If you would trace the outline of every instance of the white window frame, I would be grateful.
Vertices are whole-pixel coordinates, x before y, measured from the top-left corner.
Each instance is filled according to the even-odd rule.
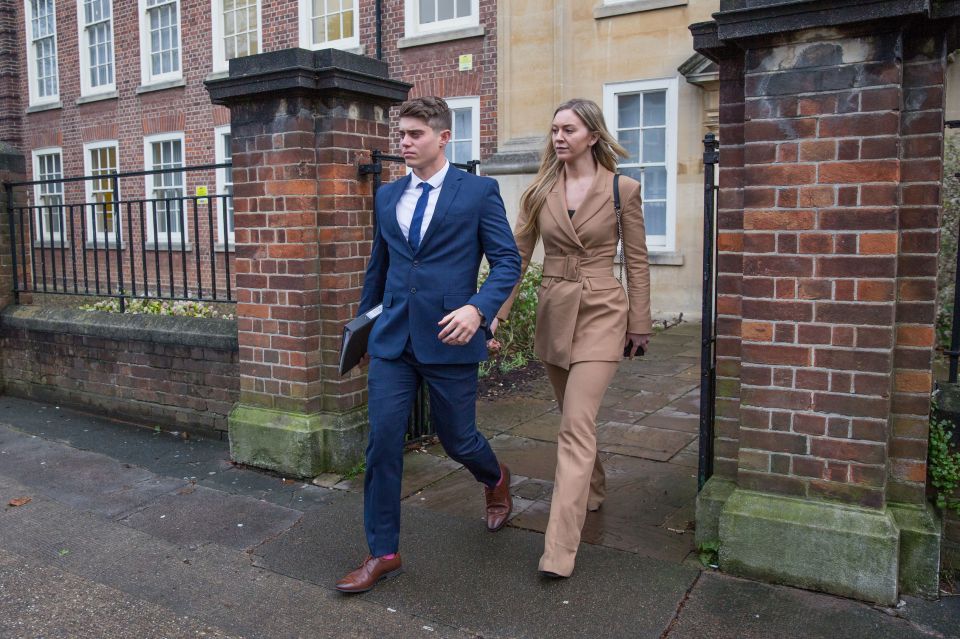
[[[113,70],[111,83],[93,87],[90,81],[90,65],[89,46],[84,22],[85,16],[85,0],[77,0],[77,18],[81,97],[92,96],[115,92],[117,71],[116,64],[115,13],[115,0],[110,0],[111,15],[110,20],[110,53]]]
[[[471,155],[470,160],[480,160],[480,96],[473,96],[471,97],[460,97],[444,98],[448,106],[451,110],[458,109],[470,108],[471,112]],[[454,133],[451,128],[452,133],[451,140],[452,145]]]
[[[185,246],[189,240],[188,227],[189,229],[186,200],[181,200],[182,229],[178,232],[164,232],[159,229],[159,219],[157,225],[159,237],[154,237],[154,222],[153,218],[155,207],[153,202],[149,201],[145,202],[146,213],[145,222],[147,229],[147,242],[157,248],[166,247],[168,238],[172,248],[179,248],[181,240]],[[181,166],[187,166],[185,137],[183,132],[172,132],[152,135],[144,137],[144,170],[149,171],[154,169],[152,161],[152,145],[159,142],[174,141],[179,141],[181,146]],[[146,200],[153,200],[157,175],[146,175],[144,183],[144,195]],[[187,195],[186,172],[182,172],[181,194],[184,199]]]
[[[24,0],[25,38],[27,53],[28,81],[29,89],[29,106],[37,106],[57,103],[60,99],[59,88],[59,47],[57,31],[56,10],[56,0],[51,0],[53,7],[53,26],[54,60],[56,92],[48,96],[40,96],[38,88],[39,79],[37,65],[37,58],[34,44],[32,19],[33,21],[33,10],[31,0]]]
[[[225,229],[223,224],[224,214],[223,207],[225,202],[223,198],[216,197],[215,211],[218,243],[226,248],[225,238],[229,240],[229,247],[235,247],[235,232],[232,228],[225,236]],[[214,128],[215,141],[215,163],[219,164],[227,162],[227,155],[224,143],[223,136],[231,133],[231,125],[225,125]],[[216,172],[216,194],[221,195],[225,194],[227,182],[233,186],[232,173],[228,182],[227,177],[227,172],[233,169],[219,168]],[[232,197],[229,217],[233,217]],[[233,225],[235,230],[235,221]]]
[[[404,0],[405,28],[405,37],[411,37],[449,31],[466,28],[479,26],[479,0],[471,0],[471,12],[469,16],[438,21],[427,24],[420,24],[419,15],[419,0]]]
[[[359,0],[352,0],[354,18],[352,36],[319,43],[313,43],[312,14],[313,0],[299,0],[299,10],[298,14],[299,26],[299,46],[306,49],[315,50],[330,48],[345,49],[356,49],[360,47],[359,36]],[[345,4],[351,0],[343,0]]]
[[[95,221],[96,210],[92,210],[89,205],[94,202],[94,185],[93,180],[84,180],[85,195],[84,220],[86,227],[88,245],[92,243],[95,235],[98,247],[104,247],[109,240],[110,246],[115,246],[117,239],[116,231],[122,221],[121,216],[121,208],[118,195],[117,200],[113,204],[113,216],[114,222],[112,230],[97,231]],[[90,151],[114,147],[116,162],[115,172],[119,173],[120,167],[119,140],[104,140],[83,144],[84,175],[92,175],[94,171],[90,156]]]
[[[43,147],[32,150],[32,156],[33,180],[40,180],[40,156],[57,154],[60,158],[60,177],[63,178],[64,164],[62,147]],[[49,247],[52,242],[60,242],[62,238],[67,216],[62,207],[59,209],[60,221],[60,231],[56,233],[51,233],[47,225],[43,225],[43,244]],[[43,213],[42,208],[35,208],[33,221],[35,234],[34,241],[39,244],[40,232],[40,223]],[[34,207],[41,207],[42,185],[36,184],[34,188]],[[64,183],[60,182],[60,188],[61,206],[64,199]],[[53,211],[49,211],[52,217]]]
[[[225,50],[223,41],[224,33],[223,16],[224,18],[223,0],[211,0],[213,64],[213,73],[228,71],[229,62],[225,55]],[[257,16],[257,31],[258,53],[263,51],[262,18],[262,0],[256,0]]]
[[[666,234],[658,236],[647,235],[648,249],[649,253],[671,253],[675,251],[676,243],[677,211],[677,156],[678,134],[678,77],[605,84],[603,88],[603,107],[605,119],[609,129],[615,137],[618,126],[618,96],[625,94],[665,91],[666,126],[665,137],[665,162],[667,174],[666,183]]]
[[[177,49],[178,69],[174,71],[154,75],[152,71],[152,57],[153,53],[151,43],[150,25],[147,0],[138,0],[139,12],[140,45],[141,59],[141,84],[145,86],[179,80],[183,78],[183,58],[182,35],[183,28],[181,0],[172,0],[172,4],[176,5],[177,17]]]

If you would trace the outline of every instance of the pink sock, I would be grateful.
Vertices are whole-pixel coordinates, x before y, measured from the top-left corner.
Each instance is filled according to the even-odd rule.
[[[499,487],[503,482],[504,478],[504,475],[502,471],[500,477],[498,481],[495,485],[495,487]]]
[[[396,553],[390,553],[392,554],[385,555],[381,557],[380,558],[380,559],[387,560],[391,560],[395,558],[396,557]]]

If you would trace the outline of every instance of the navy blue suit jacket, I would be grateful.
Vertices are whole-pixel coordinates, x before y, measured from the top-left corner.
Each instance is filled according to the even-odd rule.
[[[375,200],[376,230],[359,308],[361,314],[382,302],[383,310],[370,335],[367,352],[373,357],[391,359],[400,358],[409,337],[417,360],[424,364],[457,364],[474,363],[487,359],[486,333],[481,328],[466,345],[445,345],[437,337],[442,328],[437,324],[445,315],[466,304],[476,305],[491,322],[520,277],[520,258],[507,218],[497,182],[491,178],[475,176],[451,165],[444,180],[432,219],[423,236],[418,250],[414,252],[402,232],[396,216],[397,203],[410,181],[410,175],[379,188]],[[490,266],[490,274],[478,292],[477,287],[478,269],[484,255]]]

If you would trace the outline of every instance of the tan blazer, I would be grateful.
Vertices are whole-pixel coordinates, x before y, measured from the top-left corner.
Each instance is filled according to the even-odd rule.
[[[571,219],[565,202],[565,182],[563,174],[548,196],[538,220],[538,232],[517,239],[522,262],[522,273],[526,270],[539,238],[544,239],[544,280],[539,290],[534,351],[542,361],[564,368],[581,361],[621,361],[625,332],[647,334],[652,332],[649,269],[639,182],[622,175],[619,184],[629,300],[613,271],[618,239],[615,210],[613,203],[613,173],[600,166],[586,197]],[[508,315],[519,289],[519,283],[497,315],[503,321]],[[516,228],[521,228],[527,221],[522,212]]]

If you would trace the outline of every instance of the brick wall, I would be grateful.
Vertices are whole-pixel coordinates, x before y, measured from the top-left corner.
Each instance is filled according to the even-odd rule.
[[[815,32],[790,44],[759,44],[721,64],[721,187],[718,203],[718,383],[716,472],[745,488],[873,506],[890,501],[920,503],[924,498],[938,231],[939,182],[942,171],[943,86],[945,55],[943,35],[898,31],[844,33],[841,29],[830,38]]]
[[[20,115],[22,108],[20,94],[17,90],[20,74],[26,70],[21,68],[21,61],[25,59],[25,54],[19,46],[18,32],[22,32],[24,24],[18,12],[16,2],[0,3],[0,143],[5,143],[20,150],[22,143],[21,119]]]
[[[22,306],[9,308],[0,315],[0,354],[8,394],[81,407],[146,426],[213,433],[227,430],[227,417],[239,394],[239,376],[234,322],[230,321],[148,316],[130,316]]]

